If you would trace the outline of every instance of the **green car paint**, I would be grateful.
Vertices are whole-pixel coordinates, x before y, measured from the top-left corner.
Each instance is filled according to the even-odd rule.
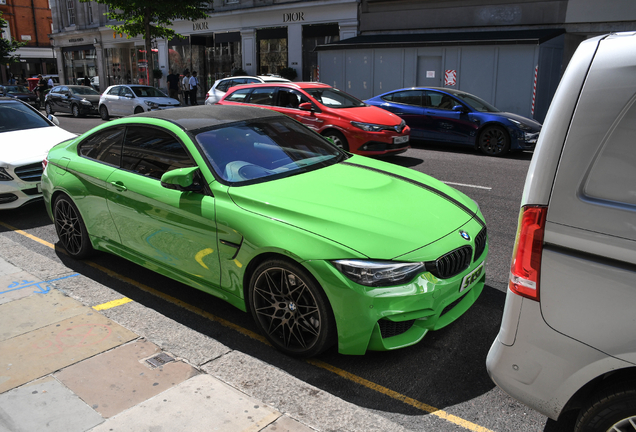
[[[192,132],[174,122],[142,115],[119,119],[102,125],[74,140],[60,144],[50,151],[42,182],[43,193],[49,215],[53,219],[52,203],[60,193],[72,198],[84,220],[93,248],[121,256],[145,267],[216,296],[244,311],[248,310],[246,295],[251,273],[267,257],[282,256],[299,263],[314,277],[328,298],[336,322],[338,351],[344,354],[363,354],[368,350],[391,350],[418,343],[429,330],[436,330],[453,322],[473,304],[483,289],[485,280],[483,265],[488,253],[487,242],[481,256],[458,274],[446,279],[438,279],[425,269],[407,283],[392,286],[372,287],[357,284],[335,267],[333,260],[375,260],[409,262],[429,262],[463,245],[474,246],[475,237],[485,226],[478,205],[462,193],[424,174],[379,160],[352,155],[342,162],[294,175],[250,184],[236,185],[223,181],[204,155]],[[196,166],[166,171],[160,181],[79,156],[78,145],[90,135],[105,129],[127,125],[143,125],[169,131],[186,147]],[[382,335],[382,328],[408,322],[408,330],[392,336]],[[203,191],[187,191],[198,174]],[[468,287],[460,291],[465,278],[472,274]],[[469,233],[469,241],[460,237],[459,230]]]

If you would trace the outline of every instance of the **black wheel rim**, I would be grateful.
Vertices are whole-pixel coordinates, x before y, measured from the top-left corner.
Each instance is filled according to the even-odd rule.
[[[80,116],[79,115],[79,110],[77,106],[73,106],[73,115],[76,117]]]
[[[283,268],[269,268],[260,274],[254,286],[253,299],[253,306],[262,329],[268,334],[271,339],[286,349],[295,352],[301,352],[309,349],[317,342],[321,328],[321,315],[315,297],[305,282],[297,275]]]
[[[327,137],[330,138],[336,146],[342,149],[344,149],[344,143],[342,139],[339,136],[335,135],[331,135]]]
[[[57,202],[55,209],[55,224],[57,232],[61,242],[65,248],[70,254],[75,255],[79,253],[82,247],[82,237],[81,222],[77,213],[70,203],[64,199]]]
[[[486,153],[491,154],[499,154],[503,152],[506,146],[506,142],[507,138],[504,132],[499,129],[493,128],[485,131],[481,134],[480,143],[481,147]]]
[[[49,104],[46,104],[45,106],[45,110],[47,114],[51,114],[51,109]]]

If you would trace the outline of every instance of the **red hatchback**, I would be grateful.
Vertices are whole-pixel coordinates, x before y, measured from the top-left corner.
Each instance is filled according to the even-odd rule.
[[[298,82],[296,83],[268,83],[243,85],[231,88],[218,103],[222,105],[255,105],[274,110],[288,115],[333,141],[338,146],[353,153],[364,155],[377,155],[402,153],[408,149],[410,129],[400,117],[382,109],[368,105],[352,96],[328,85],[314,82]]]

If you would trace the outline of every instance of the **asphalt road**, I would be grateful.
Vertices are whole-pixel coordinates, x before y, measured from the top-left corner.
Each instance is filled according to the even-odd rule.
[[[392,352],[371,352],[363,356],[342,356],[333,349],[316,358],[324,367],[284,356],[271,347],[172,303],[112,278],[106,274],[44,246],[23,235],[13,233],[0,226],[0,235],[6,235],[39,254],[60,260],[70,268],[104,284],[148,308],[155,310],[230,347],[255,357],[284,370],[302,380],[357,405],[374,411],[413,431],[541,431],[552,432],[572,430],[571,419],[554,422],[518,403],[494,386],[485,369],[485,360],[488,350],[498,331],[501,318],[520,201],[526,174],[532,155],[526,152],[499,159],[483,156],[471,149],[452,148],[439,144],[414,142],[410,151],[386,160],[433,176],[457,188],[478,202],[486,219],[491,249],[486,268],[487,285],[477,303],[459,320],[442,330],[430,333],[417,345]],[[197,306],[248,331],[258,332],[249,315],[197,290],[175,282],[114,256],[99,253],[93,260],[97,264],[173,297],[184,303]],[[17,210],[0,212],[0,221],[50,243],[57,243],[58,239],[41,202]],[[103,122],[97,117],[73,119],[69,114],[57,114],[61,127],[79,134]],[[456,417],[452,422],[428,413],[432,407]]]

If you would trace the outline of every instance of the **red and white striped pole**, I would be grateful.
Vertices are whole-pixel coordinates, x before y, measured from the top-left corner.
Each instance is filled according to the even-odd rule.
[[[538,70],[538,64],[535,68],[534,79],[533,89],[532,100],[532,104],[531,113],[534,118],[535,107],[536,93],[537,82]]]

